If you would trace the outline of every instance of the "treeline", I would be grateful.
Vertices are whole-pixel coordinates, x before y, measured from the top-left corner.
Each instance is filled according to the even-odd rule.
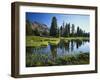
[[[66,25],[63,21],[63,23],[60,28],[59,28],[57,24],[57,20],[55,16],[54,18],[53,16],[50,29],[50,36],[56,37],[60,37],[58,36],[63,37],[89,37],[89,33],[87,33],[84,31],[78,26],[76,31],[75,29],[75,25],[74,24],[66,23]]]
[[[89,37],[89,33],[87,33],[78,26],[75,30],[75,26],[76,28],[75,24],[65,23],[63,22],[61,26],[59,27],[57,23],[57,19],[54,15],[54,17],[52,17],[51,25],[49,29],[47,26],[47,30],[45,27],[44,29],[44,26],[38,24],[34,24],[27,20],[26,23],[26,35],[43,36],[46,37],[52,36],[50,37]]]

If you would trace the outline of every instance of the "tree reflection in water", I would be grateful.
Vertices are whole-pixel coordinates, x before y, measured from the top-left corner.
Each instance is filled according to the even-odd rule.
[[[62,57],[67,56],[71,54],[72,55],[74,55],[74,53],[80,53],[81,50],[82,53],[86,53],[84,51],[88,52],[89,54],[89,48],[88,50],[89,46],[89,39],[88,41],[86,40],[69,40],[66,42],[65,43],[62,39],[58,45],[52,45],[48,44],[50,45],[43,47],[26,47],[26,51],[27,55],[26,53],[27,60],[26,61],[31,63],[28,64],[34,63],[33,67],[34,66],[36,65],[34,64],[39,65],[43,65],[47,63],[48,65],[48,61],[50,65],[58,65],[55,63],[58,57]],[[77,49],[81,48],[80,49],[80,50]],[[87,50],[84,50],[85,49]]]
[[[55,45],[50,45],[51,53],[53,62],[54,60],[55,62],[55,58],[57,57],[57,46]]]

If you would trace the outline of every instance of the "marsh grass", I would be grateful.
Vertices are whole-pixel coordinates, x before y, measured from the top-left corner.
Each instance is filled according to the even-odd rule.
[[[59,43],[60,39],[58,38],[49,38],[36,36],[27,36],[26,39],[26,45],[27,47],[31,46],[29,47],[34,47],[47,46],[49,44],[53,45],[57,45]]]
[[[26,47],[35,47],[48,46],[48,44],[53,45],[58,45],[59,42],[62,41],[65,43],[69,42],[67,41],[70,40],[89,40],[89,38],[87,37],[71,37],[67,38],[61,37],[57,38],[51,37],[47,37],[33,36],[26,36]]]
[[[82,53],[73,55],[69,55],[58,57],[55,58],[55,60],[50,57],[50,55],[42,54],[38,54],[34,53],[36,54],[27,53],[26,56],[26,67],[30,67],[41,66],[51,66],[64,65],[72,65],[85,64],[89,64],[89,53]]]

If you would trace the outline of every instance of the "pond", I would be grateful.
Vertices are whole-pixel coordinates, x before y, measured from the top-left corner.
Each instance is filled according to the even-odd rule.
[[[56,58],[58,57],[62,57],[71,55],[82,54],[89,53],[90,50],[89,45],[89,40],[67,40],[69,41],[65,43],[65,42],[61,40],[58,45],[51,45],[49,44],[48,46],[40,47],[34,48],[36,47],[27,47],[26,49],[26,53],[30,53],[36,56],[36,55],[41,56],[42,55],[46,55],[48,59],[49,59],[54,62],[55,62]],[[37,60],[35,56],[35,60],[33,59],[32,59],[34,62],[39,60],[40,59],[41,62],[41,59],[39,58],[37,57],[38,58]]]

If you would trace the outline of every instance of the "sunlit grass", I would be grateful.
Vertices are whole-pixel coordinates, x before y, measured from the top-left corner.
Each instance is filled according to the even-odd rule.
[[[60,39],[61,38],[49,38],[36,36],[27,36],[26,39],[26,44],[27,48],[29,46],[37,47],[42,46],[47,46],[49,44],[53,45],[57,45],[59,43]]]
[[[53,45],[57,45],[60,41],[61,40],[65,43],[67,43],[69,39],[70,40],[89,40],[89,38],[87,37],[71,37],[67,38],[63,37],[55,38],[51,37],[47,38],[47,37],[33,36],[26,36],[26,45],[27,47],[31,46],[29,47],[34,47],[47,46],[49,44]]]

